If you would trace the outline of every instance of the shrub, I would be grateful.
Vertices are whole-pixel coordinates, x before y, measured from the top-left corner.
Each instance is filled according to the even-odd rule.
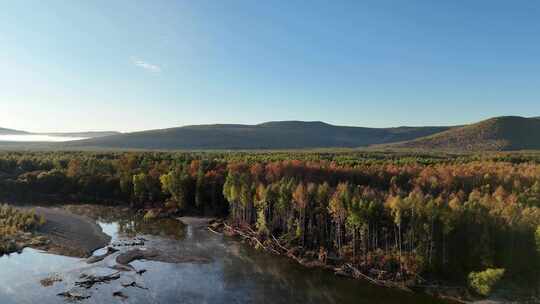
[[[487,296],[491,293],[493,286],[501,279],[505,272],[505,269],[493,269],[489,268],[485,270],[480,272],[471,272],[468,277],[469,281],[469,286],[480,295]]]
[[[144,221],[147,221],[152,220],[157,218],[159,214],[159,212],[158,210],[150,209],[145,214],[143,218]]]

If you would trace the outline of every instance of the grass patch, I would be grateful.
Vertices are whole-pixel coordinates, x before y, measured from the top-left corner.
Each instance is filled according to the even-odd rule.
[[[0,205],[0,255],[1,255],[17,251],[37,241],[33,234],[39,227],[45,223],[45,219],[43,217],[36,215],[34,210],[25,211],[23,210],[17,209],[7,205]]]

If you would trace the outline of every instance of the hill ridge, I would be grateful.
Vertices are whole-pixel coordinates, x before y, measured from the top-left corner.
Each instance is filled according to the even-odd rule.
[[[272,121],[253,125],[241,124],[227,124],[193,125],[171,128],[142,131],[66,143],[70,147],[130,148],[141,149],[280,149],[346,147],[351,148],[367,146],[373,144],[387,143],[412,139],[446,130],[451,127],[408,127],[386,128],[373,128],[332,125],[321,121],[306,121],[290,120],[288,121]]]
[[[159,150],[225,150],[342,148],[368,147],[390,149],[444,150],[461,152],[521,150],[540,149],[540,117],[508,116],[489,118],[473,124],[458,126],[423,126],[417,127],[405,126],[386,128],[377,128],[333,125],[322,121],[306,121],[294,120],[270,121],[257,124],[216,124],[192,125],[127,133],[109,132],[97,132],[99,136],[81,140],[74,140],[53,145],[60,149],[136,149]],[[40,133],[45,134],[79,137],[93,132],[80,132],[78,133]],[[0,128],[0,132],[20,132],[8,134],[40,134]]]
[[[395,148],[407,148],[429,150],[479,151],[492,151],[523,150],[540,149],[540,119],[535,117],[529,118],[518,116],[501,116],[487,119],[473,124],[451,129],[438,133],[404,142],[385,145],[386,147]]]
[[[29,134],[28,132],[19,130],[4,128],[0,127],[0,135],[10,135]]]

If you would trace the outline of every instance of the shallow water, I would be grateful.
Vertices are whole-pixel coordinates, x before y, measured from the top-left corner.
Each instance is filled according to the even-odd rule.
[[[186,226],[175,220],[158,220],[144,223],[138,216],[125,214],[124,210],[113,211],[107,210],[94,217],[106,233],[111,235],[113,244],[128,242],[141,237],[145,239],[145,247],[158,249],[164,252],[186,256],[201,256],[210,258],[213,262],[206,264],[177,264],[149,261],[136,261],[132,263],[136,270],[148,270],[140,276],[134,272],[122,272],[120,279],[107,284],[97,285],[88,290],[75,287],[75,282],[80,281],[81,274],[95,274],[104,275],[114,273],[109,267],[114,265],[115,254],[98,263],[89,265],[82,259],[72,258],[49,254],[26,248],[23,253],[0,258],[0,304],[21,303],[61,303],[65,301],[56,294],[70,290],[91,297],[77,303],[292,303],[442,303],[433,298],[373,286],[365,282],[339,277],[327,271],[303,268],[287,259],[256,251],[234,239],[211,233],[202,227]],[[39,281],[54,274],[64,280],[49,287],[42,287]],[[129,297],[124,300],[112,297],[117,290]],[[133,282],[146,289],[131,287],[124,288],[121,284]],[[123,251],[130,247],[117,247]],[[99,249],[96,254],[103,253]]]

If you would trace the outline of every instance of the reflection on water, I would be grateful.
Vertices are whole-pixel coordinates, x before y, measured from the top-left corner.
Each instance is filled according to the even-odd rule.
[[[158,220],[144,223],[140,217],[121,210],[113,211],[100,208],[102,215],[92,214],[106,233],[112,236],[112,242],[141,236],[147,241],[145,246],[188,256],[204,256],[213,259],[210,264],[176,264],[148,261],[136,261],[132,263],[136,270],[148,270],[142,276],[132,272],[124,273],[120,279],[109,284],[98,285],[87,291],[91,298],[80,303],[105,303],[118,302],[111,295],[118,290],[129,297],[121,303],[441,303],[435,299],[372,286],[364,282],[338,277],[326,271],[306,269],[284,258],[277,257],[256,251],[235,240],[210,233],[204,228],[185,226],[174,220]],[[113,272],[109,267],[114,264],[114,258],[107,259],[100,263],[89,265],[79,259],[63,257],[26,249],[23,254],[0,257],[0,304],[21,303],[57,303],[63,301],[56,294],[67,290],[77,281],[82,273],[104,275]],[[59,274],[64,280],[49,287],[42,287],[38,281],[55,273]],[[122,283],[126,284],[134,281],[147,289],[122,287]],[[88,214],[89,210],[77,210]]]

